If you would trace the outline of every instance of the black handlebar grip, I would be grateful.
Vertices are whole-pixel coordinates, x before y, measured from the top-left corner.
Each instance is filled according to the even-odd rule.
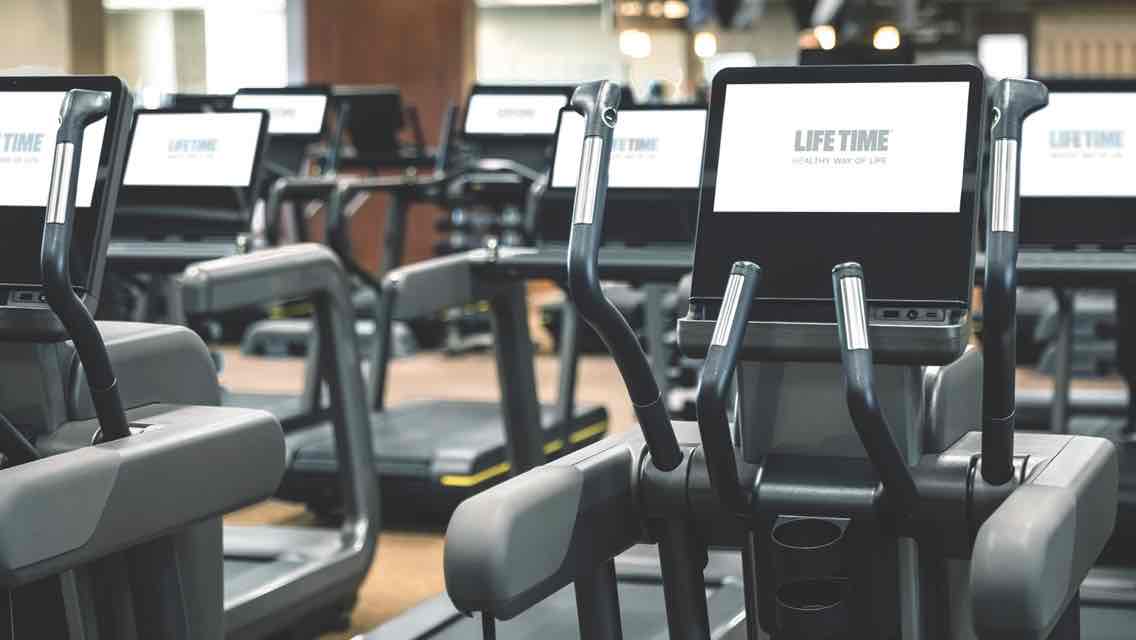
[[[760,267],[752,262],[740,261],[734,263],[727,281],[722,303],[708,350],[700,373],[697,397],[697,418],[711,484],[724,506],[740,516],[747,512],[748,499],[739,481],[736,453],[730,433],[727,414],[730,386],[745,333],[750,308],[758,286],[761,273]]]
[[[1016,79],[1003,79],[996,84],[993,98],[995,114],[992,126],[992,140],[1011,139],[1020,141],[1023,120],[1031,114],[1045,107],[1048,103],[1048,88],[1043,84],[1034,80]]]
[[[617,111],[619,107],[621,98],[621,89],[619,84],[606,80],[580,84],[573,93],[570,103],[572,109],[585,117],[585,137],[601,135],[609,135],[617,123]]]
[[[72,89],[66,93],[60,109],[60,124],[57,136],[56,143],[70,143],[78,145],[81,141],[83,132],[87,126],[106,116],[109,112],[110,106],[110,93],[78,89]]]
[[[858,263],[844,263],[833,268],[832,279],[836,310],[838,335],[846,386],[846,398],[851,418],[860,440],[884,487],[887,499],[900,514],[910,514],[917,508],[918,493],[912,474],[893,436],[876,394],[874,378],[872,352],[870,346],[863,270]]]

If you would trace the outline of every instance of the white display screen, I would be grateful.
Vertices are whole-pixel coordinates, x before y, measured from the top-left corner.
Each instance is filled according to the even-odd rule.
[[[472,135],[551,135],[555,132],[559,111],[567,102],[567,98],[560,94],[475,94],[470,97],[465,123],[465,133]]]
[[[1048,106],[1027,118],[1023,126],[1021,154],[1021,195],[1028,197],[1136,197],[1136,154],[1127,147],[1136,137],[1136,93],[1051,93]]]
[[[232,105],[234,109],[263,109],[269,112],[269,133],[276,135],[318,135],[322,130],[328,98],[322,94],[280,94],[238,93],[234,98]]]
[[[60,110],[66,92],[0,92],[0,206],[45,207],[47,203]],[[84,132],[76,197],[76,207],[91,207],[107,120],[105,117],[88,126]]]
[[[250,187],[263,115],[255,112],[241,113],[141,113],[137,118],[123,182],[127,186],[203,186]]]
[[[629,110],[619,113],[614,133],[608,183],[611,188],[698,189],[700,181],[707,111],[700,109],[684,110]],[[584,117],[577,113],[565,110],[562,114],[556,145],[551,184],[552,188],[573,188],[577,185],[584,132]]]
[[[726,87],[714,202],[714,212],[959,212],[962,192],[970,84],[963,82],[915,82],[893,83],[850,83],[738,84]]]

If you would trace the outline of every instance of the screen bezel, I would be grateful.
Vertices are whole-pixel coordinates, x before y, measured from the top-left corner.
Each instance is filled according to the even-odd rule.
[[[475,84],[466,99],[462,116],[461,137],[473,141],[514,140],[547,140],[555,136],[555,132],[548,134],[520,133],[468,133],[468,120],[471,102],[476,95],[564,95],[566,106],[570,99],[575,87],[567,85],[489,85]],[[559,114],[555,128],[559,128]]]
[[[259,182],[268,141],[267,129],[270,116],[265,109],[230,109],[206,112],[185,108],[168,108],[164,109],[142,109],[135,112],[130,130],[123,170],[124,178],[133,145],[139,118],[149,115],[203,115],[251,113],[261,115],[253,160],[247,185],[243,186],[129,185],[122,183],[119,206],[134,208],[198,207],[245,212],[251,207],[253,196]]]
[[[1132,223],[1132,216],[1136,206],[1136,197],[1046,197],[1021,195],[1020,200],[1020,242],[1024,247],[1071,248],[1077,245],[1096,245],[1104,247],[1117,247],[1136,244],[1136,227]],[[1064,93],[1136,93],[1136,80],[1078,79],[1057,78],[1039,80],[1048,87],[1050,95]]]
[[[881,65],[875,66],[730,68],[717,73],[713,84],[703,163],[691,298],[693,302],[713,303],[721,299],[732,263],[740,259],[753,260],[765,268],[757,300],[790,304],[755,304],[755,316],[794,321],[833,321],[830,268],[851,259],[863,264],[871,302],[942,305],[969,308],[973,279],[975,238],[979,204],[978,192],[981,134],[986,122],[984,76],[978,68],[970,65],[930,66]],[[796,213],[715,213],[713,207],[726,87],[733,84],[870,83],[965,82],[970,85],[962,187],[959,213],[842,213],[818,212]],[[865,255],[843,246],[887,238],[915,239],[908,247],[896,242],[896,249]],[[932,283],[911,278],[910,263],[925,264]],[[816,234],[817,224],[824,220],[825,234]]]
[[[643,199],[673,197],[697,199],[699,187],[666,188],[658,187],[608,187],[608,194],[618,196],[639,197]],[[550,196],[569,197],[575,192],[576,187],[553,187],[552,177],[556,170],[556,152],[559,142],[560,130],[564,113],[573,110],[569,107],[564,107],[558,116],[556,130],[553,136],[551,149],[552,157],[549,166],[548,192]],[[621,115],[628,112],[681,111],[703,111],[707,119],[709,114],[709,109],[706,105],[690,104],[668,104],[664,105],[634,105],[618,109]],[[709,129],[707,121],[704,125],[702,148],[704,159]]]
[[[333,96],[330,87],[322,85],[311,85],[307,86],[294,86],[271,88],[243,88],[234,93],[234,101],[229,103],[231,107],[235,102],[235,97],[243,95],[269,95],[273,96],[322,95],[326,98],[324,110],[319,131],[314,133],[270,133],[271,137],[283,140],[310,141],[317,141],[325,135],[328,124],[328,115],[332,107]]]
[[[114,213],[124,168],[127,129],[131,120],[132,99],[126,86],[120,79],[110,76],[0,77],[0,91],[12,93],[23,92],[40,92],[63,93],[73,89],[83,89],[109,93],[111,98],[95,184],[90,207],[76,207],[71,250],[72,284],[81,295],[97,298],[102,282]],[[31,219],[26,230],[15,230],[16,234],[34,236],[37,260],[46,208],[46,202],[44,207],[0,206],[0,213],[7,221],[4,233],[13,233],[12,220]],[[41,289],[43,282],[23,282],[0,276],[0,288]]]

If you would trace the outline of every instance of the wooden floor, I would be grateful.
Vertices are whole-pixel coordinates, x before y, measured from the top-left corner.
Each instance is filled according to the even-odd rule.
[[[325,635],[326,639],[344,640],[374,627],[422,601],[443,591],[442,562],[443,539],[440,535],[411,532],[382,531],[374,564],[362,588],[349,632]],[[453,358],[430,352],[392,363],[389,398],[392,403],[424,398],[495,399],[497,391],[493,357],[489,354],[476,354]],[[303,361],[244,357],[234,350],[226,349],[224,353],[223,383],[235,391],[299,391]],[[581,402],[601,404],[609,409],[611,430],[620,431],[633,425],[633,414],[617,370],[609,358],[587,355],[581,360],[577,395]],[[301,507],[275,501],[245,509],[226,518],[229,523],[310,523],[311,519]],[[558,369],[555,357],[541,354],[537,359],[538,392],[543,402],[554,400]],[[1050,380],[1024,371],[1020,379],[1027,385],[1049,386]],[[1115,380],[1098,384],[1118,384]]]

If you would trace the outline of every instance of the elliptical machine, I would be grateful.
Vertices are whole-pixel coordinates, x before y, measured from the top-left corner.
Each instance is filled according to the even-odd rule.
[[[582,85],[571,104],[588,118],[567,268],[573,302],[612,352],[628,387],[642,432],[611,438],[503,483],[460,504],[446,533],[446,589],[459,610],[483,613],[485,633],[570,583],[575,585],[581,638],[622,638],[612,559],[635,542],[657,542],[662,563],[668,628],[671,638],[722,638],[724,631],[709,627],[702,572],[708,546],[741,548],[744,567],[747,638],[1079,638],[1077,589],[1113,529],[1117,483],[1116,449],[1106,440],[1080,436],[1014,433],[1014,297],[1017,214],[1017,161],[1021,121],[1046,103],[1046,89],[1036,82],[1009,80],[999,83],[993,104],[993,199],[985,296],[986,356],[969,347],[980,128],[986,124],[984,79],[974,67],[818,67],[725,70],[714,81],[690,309],[679,325],[680,344],[687,355],[704,355],[696,423],[670,422],[639,344],[598,285],[596,264],[618,90],[609,82]],[[920,185],[894,183],[895,199],[870,188],[892,175],[855,172],[852,186],[825,193],[814,184],[803,199],[834,196],[816,209],[795,210],[793,199],[744,201],[787,192],[777,162],[841,172],[839,156],[865,168],[915,165],[931,179]],[[867,121],[894,121],[894,128],[810,130],[833,103]],[[924,168],[914,133],[945,158],[942,172]],[[737,369],[736,435],[726,417],[731,377]],[[814,120],[794,131],[792,116],[777,105],[791,105]],[[913,104],[928,104],[930,122],[917,122],[904,113]],[[957,183],[931,184],[957,171]],[[744,184],[761,176],[763,193]],[[794,146],[796,155],[767,158]]]

